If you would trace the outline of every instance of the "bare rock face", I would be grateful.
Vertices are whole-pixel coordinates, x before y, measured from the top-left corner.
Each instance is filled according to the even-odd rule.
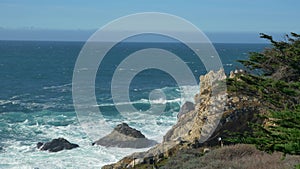
[[[178,122],[168,131],[164,137],[163,142],[157,145],[149,150],[145,152],[135,153],[131,155],[126,157],[117,163],[112,165],[108,165],[104,167],[113,168],[129,168],[133,167],[131,164],[135,158],[140,160],[134,161],[135,165],[142,161],[145,162],[146,159],[151,158],[155,160],[159,160],[161,156],[163,157],[167,157],[175,153],[179,149],[183,147],[188,147],[197,144],[202,140],[206,140],[211,135],[221,119],[227,97],[226,89],[224,84],[225,82],[226,76],[223,70],[221,70],[217,72],[212,71],[205,75],[200,77],[200,92],[195,95],[195,104],[191,103],[186,103],[182,106],[181,111],[182,113],[179,114]]]
[[[112,147],[129,148],[145,148],[150,147],[158,143],[156,141],[147,139],[141,132],[133,128],[132,128],[125,123],[121,124],[117,125],[111,133],[104,137],[94,142],[93,145],[100,145],[108,147]]]
[[[257,98],[248,96],[238,92],[227,93],[226,86],[226,76],[223,70],[220,70],[216,72],[212,71],[203,76],[200,77],[200,92],[194,96],[195,107],[192,109],[179,116],[177,123],[168,131],[164,137],[163,142],[145,152],[135,153],[126,157],[114,164],[106,166],[102,168],[133,168],[133,164],[138,165],[136,164],[145,163],[149,157],[158,161],[162,159],[161,157],[166,158],[176,153],[179,149],[199,147],[200,146],[212,146],[218,144],[218,138],[221,137],[226,136],[226,131],[238,132],[246,130],[248,122],[252,122],[257,120],[254,115],[255,113],[264,111],[259,100]],[[245,73],[242,71],[231,73],[231,78],[239,78],[235,75]]]
[[[59,139],[54,139],[51,141],[46,143],[38,142],[37,144],[37,148],[44,151],[55,152],[61,151],[62,150],[66,150],[64,149],[68,150],[79,147],[79,145],[71,143],[65,139],[63,138],[57,138]]]
[[[168,141],[175,140],[180,137],[183,140],[191,142],[198,140],[199,142],[203,142],[209,138],[212,134],[217,126],[222,116],[227,99],[227,95],[225,86],[225,82],[226,76],[223,70],[216,72],[212,71],[205,75],[200,77],[200,92],[195,97],[195,110],[190,111],[183,116],[183,117],[179,119],[178,123],[173,126],[167,133],[164,137],[164,142]]]

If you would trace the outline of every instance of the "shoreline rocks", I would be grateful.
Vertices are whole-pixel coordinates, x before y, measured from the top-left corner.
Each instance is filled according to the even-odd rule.
[[[232,92],[227,93],[226,86],[226,76],[223,69],[216,72],[212,71],[200,77],[200,90],[198,94],[196,94],[194,98],[195,102],[195,108],[190,111],[179,114],[177,123],[168,131],[164,137],[163,142],[145,152],[135,153],[126,157],[116,163],[104,166],[103,168],[132,168],[131,163],[136,165],[145,163],[146,159],[150,158],[158,161],[176,154],[179,150],[184,149],[211,146],[219,145],[218,137],[226,138],[226,131],[235,132],[247,130],[247,123],[257,121],[257,117],[256,119],[253,113],[265,111],[259,108],[261,104],[255,97],[250,97],[242,93]],[[239,78],[232,75],[232,78]],[[134,160],[138,158],[140,160]]]
[[[145,152],[135,153],[124,158],[117,163],[105,166],[102,168],[132,168],[131,164],[134,159],[138,158],[138,161],[134,161],[135,165],[137,165],[137,162],[144,163],[147,159],[151,159],[157,161],[161,160],[163,158],[167,158],[173,155],[179,150],[183,148],[195,147],[199,146],[201,140],[205,140],[214,133],[213,132],[221,118],[224,110],[225,104],[227,97],[226,89],[223,84],[225,83],[226,76],[223,69],[216,72],[211,71],[205,75],[200,77],[200,92],[195,95],[195,104],[186,103],[181,107],[181,111],[178,116],[178,120],[176,124],[167,132],[163,139],[163,142],[159,144]]]
[[[130,127],[128,124],[124,123],[117,125],[111,133],[104,137],[94,142],[93,145],[99,145],[109,147],[131,148],[145,148],[153,146],[158,143],[156,141],[148,139],[139,131],[135,129]]]
[[[56,138],[58,139],[53,139],[52,141],[44,143],[40,142],[37,143],[37,147],[39,150],[52,152],[56,152],[64,150],[68,150],[73,149],[79,147],[79,145],[72,143],[71,143],[67,140],[63,138]]]

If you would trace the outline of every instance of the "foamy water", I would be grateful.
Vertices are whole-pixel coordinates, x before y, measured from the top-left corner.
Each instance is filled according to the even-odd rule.
[[[145,151],[150,148],[138,149],[123,148],[96,146],[92,146],[92,141],[83,129],[79,123],[75,112],[61,112],[42,111],[32,113],[12,112],[0,114],[1,134],[6,133],[6,136],[0,144],[2,148],[1,153],[0,168],[73,168],[99,168],[103,165],[113,163],[134,152]],[[111,118],[106,121],[111,126],[115,126],[120,123],[124,122],[139,130],[148,138],[161,142],[164,134],[175,124],[177,120],[176,116],[178,112],[170,110],[168,115],[160,115],[142,112],[131,112],[125,117],[131,117],[123,119]],[[80,146],[79,148],[52,153],[36,150],[36,143],[40,141],[46,142],[58,137],[62,137]],[[187,86],[180,89],[185,91],[186,98],[191,101],[194,95],[198,90],[198,86]],[[169,100],[157,100],[157,104],[164,104],[168,102],[176,102],[181,105],[180,98]],[[149,103],[149,101],[141,100],[140,103]],[[99,131],[104,130],[108,130],[99,126]],[[18,122],[16,122],[14,118],[18,118]]]

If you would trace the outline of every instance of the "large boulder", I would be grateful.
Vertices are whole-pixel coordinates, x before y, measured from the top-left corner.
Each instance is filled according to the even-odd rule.
[[[52,152],[57,152],[65,149],[68,150],[79,147],[79,145],[71,143],[65,139],[63,138],[59,138],[57,139],[53,139],[52,141],[44,143],[40,142],[37,143],[37,148],[40,150]]]
[[[130,127],[128,124],[124,123],[117,125],[111,133],[104,137],[94,142],[93,145],[100,145],[108,147],[112,147],[129,148],[145,148],[150,147],[156,144],[157,144],[157,142],[153,140],[148,139],[139,131],[135,129]]]

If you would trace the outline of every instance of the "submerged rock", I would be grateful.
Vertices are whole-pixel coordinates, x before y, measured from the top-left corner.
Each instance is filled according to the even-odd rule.
[[[79,147],[79,145],[71,143],[65,139],[63,138],[59,138],[57,139],[53,139],[52,141],[44,143],[40,142],[37,143],[37,148],[44,151],[55,152],[57,152],[65,149],[67,150]]]
[[[185,114],[195,109],[195,107],[194,103],[188,101],[184,103],[181,108],[177,116],[178,120],[179,119]]]
[[[139,131],[133,128],[132,128],[125,123],[124,123],[117,125],[111,133],[104,137],[94,142],[93,145],[100,145],[108,147],[112,147],[129,148],[145,148],[150,147],[156,144],[157,144],[157,142],[153,140],[148,139]]]

